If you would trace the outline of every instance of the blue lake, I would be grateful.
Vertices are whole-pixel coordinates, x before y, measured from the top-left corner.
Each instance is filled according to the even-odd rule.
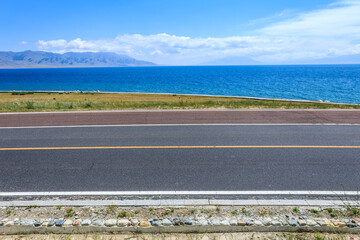
[[[75,68],[41,69],[0,69],[0,91],[16,90],[33,91],[71,91],[75,90],[86,91],[131,92],[158,93],[195,94],[237,96],[307,100],[316,100],[346,103],[360,103],[360,65],[304,65],[302,66],[197,66],[175,67],[137,67],[115,68]]]

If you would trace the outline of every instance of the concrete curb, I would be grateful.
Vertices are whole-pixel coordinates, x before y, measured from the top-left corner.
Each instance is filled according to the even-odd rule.
[[[333,233],[350,233],[355,234],[360,233],[360,227],[352,228],[341,228],[325,226],[323,227],[317,227],[303,226],[299,227],[279,226],[181,226],[159,227],[141,228],[143,227],[103,227],[89,226],[67,227],[43,227],[21,226],[12,226],[10,227],[0,226],[0,233],[11,235],[24,234],[74,234],[97,233],[218,233],[241,232],[310,232]]]

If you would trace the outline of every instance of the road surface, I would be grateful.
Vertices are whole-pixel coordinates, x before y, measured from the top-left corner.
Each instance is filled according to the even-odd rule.
[[[169,191],[180,190],[189,191],[232,190],[236,191],[253,190],[356,190],[360,187],[360,125],[304,125],[300,124],[282,125],[231,125],[155,125],[111,126],[0,128],[0,192],[39,191]],[[0,115],[0,123],[4,126],[6,122]],[[19,125],[15,122],[7,122],[7,125]]]

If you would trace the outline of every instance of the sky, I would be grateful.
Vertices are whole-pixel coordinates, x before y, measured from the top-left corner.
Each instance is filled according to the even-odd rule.
[[[40,50],[61,53],[72,51],[77,52],[114,52],[163,65],[219,65],[254,64],[301,64],[324,63],[360,63],[360,0],[254,0],[250,1],[230,0],[59,0],[0,0],[0,51]]]

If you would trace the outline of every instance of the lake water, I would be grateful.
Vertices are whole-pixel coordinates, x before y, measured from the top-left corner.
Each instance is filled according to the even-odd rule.
[[[71,91],[75,90],[86,91],[129,92],[160,93],[194,94],[238,96],[308,100],[318,100],[345,103],[360,103],[360,65],[306,65],[304,66],[197,66],[175,67],[137,67],[115,68],[73,68],[51,69],[0,69],[0,91],[16,90],[33,91]]]

